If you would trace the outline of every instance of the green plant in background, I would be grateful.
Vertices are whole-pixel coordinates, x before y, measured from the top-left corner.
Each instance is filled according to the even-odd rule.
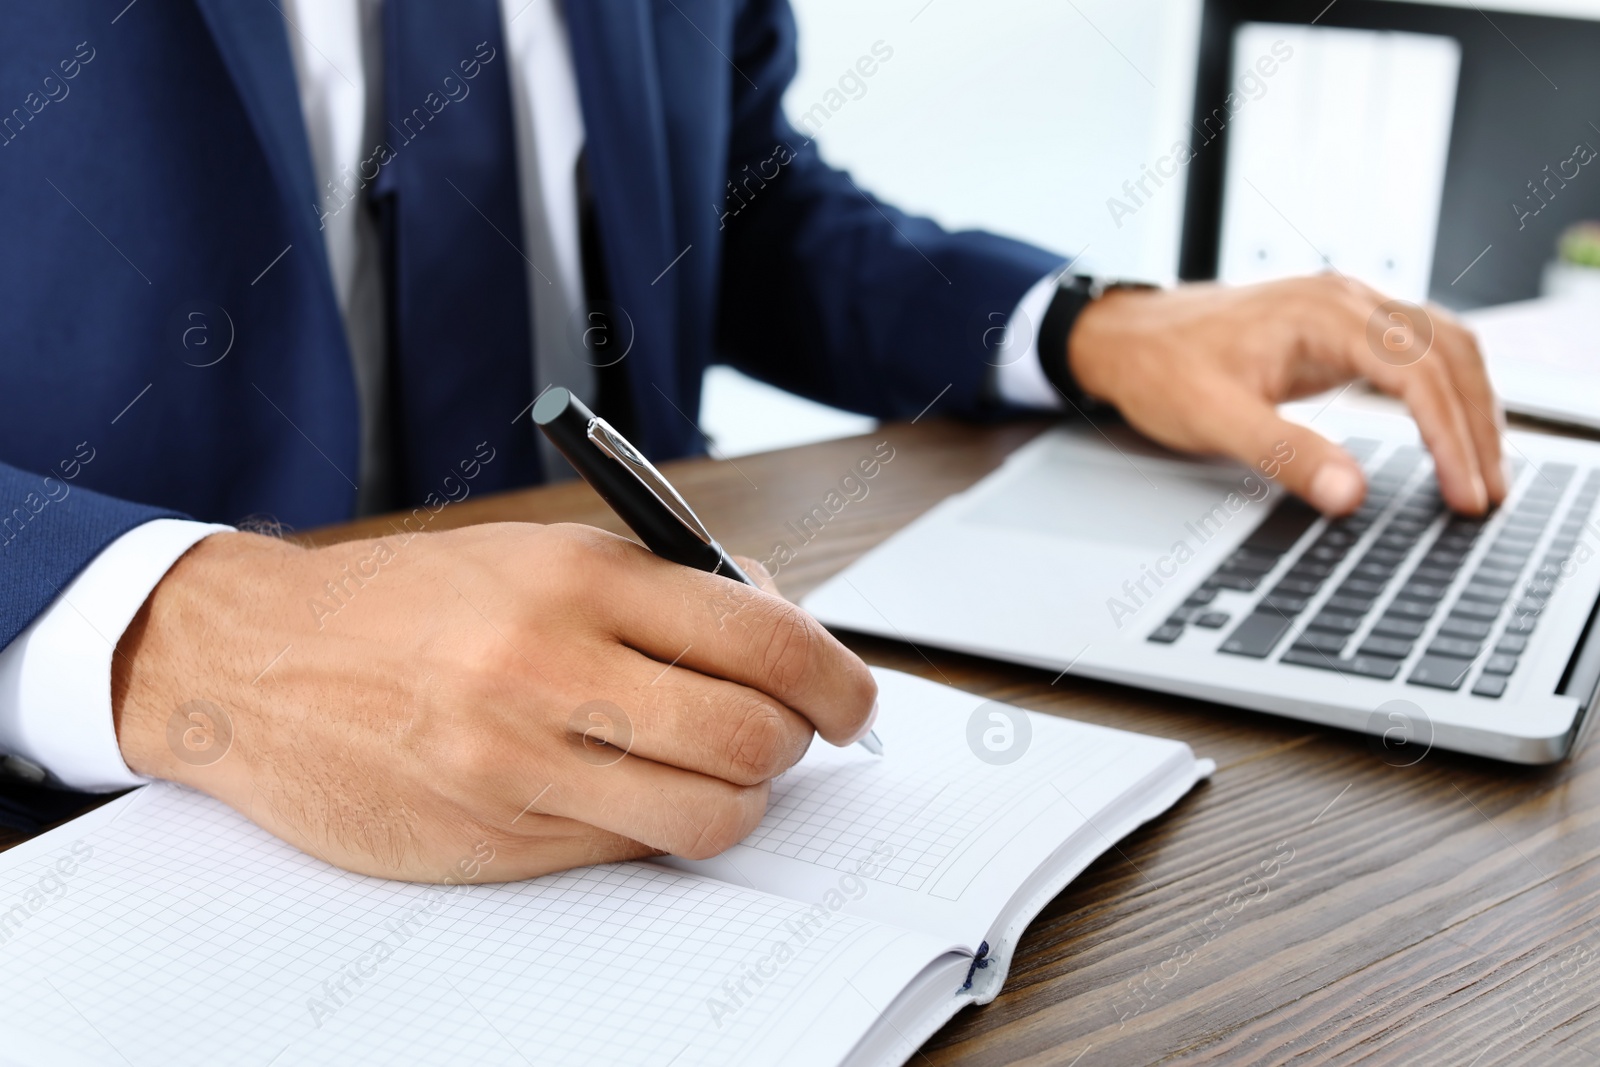
[[[1600,222],[1581,222],[1570,227],[1563,233],[1559,243],[1559,255],[1561,260],[1572,264],[1600,269]]]

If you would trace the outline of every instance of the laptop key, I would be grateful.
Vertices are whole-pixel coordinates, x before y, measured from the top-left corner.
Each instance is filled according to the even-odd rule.
[[[1309,602],[1308,598],[1300,596],[1279,595],[1275,593],[1264,598],[1261,602],[1261,607],[1266,610],[1279,612],[1289,615],[1295,615],[1304,610]]]
[[[1537,624],[1537,617],[1530,615],[1514,615],[1507,623],[1505,633],[1515,635],[1524,635],[1532,633],[1535,629]]]
[[[1413,640],[1381,636],[1376,634],[1368,637],[1358,649],[1358,654],[1400,659],[1407,658],[1414,646]]]
[[[1341,653],[1348,639],[1346,635],[1316,630],[1308,630],[1296,640],[1293,647],[1298,648],[1308,648],[1333,655]]]
[[[1481,652],[1481,642],[1467,639],[1451,637],[1437,637],[1428,647],[1427,651],[1429,655],[1453,657],[1471,660]]]
[[[1449,690],[1459,689],[1471,665],[1471,660],[1429,653],[1421,658],[1407,680],[1409,684],[1420,685]]]
[[[1321,582],[1298,579],[1285,578],[1276,585],[1271,592],[1275,595],[1284,594],[1306,596],[1314,595],[1321,587]]]
[[[1502,604],[1507,598],[1509,594],[1509,589],[1501,586],[1472,582],[1462,590],[1461,595],[1462,600],[1473,600],[1496,605]]]
[[[1310,648],[1294,647],[1284,653],[1278,662],[1385,680],[1393,679],[1401,667],[1400,661],[1378,656],[1357,655],[1346,660],[1338,659]]]
[[[1418,580],[1430,583],[1448,585],[1455,579],[1456,568],[1447,569],[1438,567],[1430,566],[1424,561],[1412,574],[1412,580]]]
[[[1280,663],[1292,664],[1320,669],[1337,671],[1341,669],[1341,665],[1335,656],[1320,652],[1314,649],[1299,646],[1290,648],[1279,660]]]
[[[1385,657],[1359,654],[1342,664],[1345,670],[1359,675],[1386,680],[1393,679],[1401,668],[1401,661]]]
[[[1488,674],[1509,675],[1515,671],[1518,661],[1518,657],[1514,655],[1502,654],[1494,654],[1489,657],[1484,667],[1484,672]]]
[[[1479,677],[1471,691],[1473,695],[1491,698],[1498,698],[1503,695],[1507,687],[1509,679],[1504,675],[1484,674]]]
[[[1222,588],[1245,592],[1253,592],[1257,587],[1258,583],[1257,578],[1249,575],[1224,571],[1218,571],[1206,580],[1206,585],[1213,588]]]
[[[1170,644],[1183,634],[1185,628],[1182,624],[1171,622],[1165,622],[1150,633],[1147,640],[1154,642]]]
[[[1425,627],[1425,622],[1386,614],[1379,619],[1372,629],[1374,634],[1404,638],[1413,640],[1419,638]]]
[[[1492,620],[1500,614],[1501,608],[1500,604],[1490,604],[1479,601],[1461,600],[1452,607],[1450,613],[1457,616],[1482,620]]]
[[[1330,611],[1323,611],[1314,617],[1308,625],[1310,629],[1327,631],[1347,635],[1352,633],[1359,628],[1361,620],[1358,616],[1345,615]]]
[[[1297,498],[1284,497],[1245,540],[1242,546],[1256,551],[1280,555],[1288,551],[1321,516],[1318,512]]]
[[[1447,617],[1440,626],[1439,634],[1448,636],[1473,639],[1481,641],[1487,638],[1492,628],[1492,623],[1485,621],[1451,615]]]
[[[1411,580],[1401,587],[1397,594],[1398,598],[1425,602],[1435,602],[1443,598],[1448,589],[1448,585]]]
[[[1221,652],[1264,659],[1290,628],[1293,620],[1275,612],[1257,610],[1243,620],[1220,645]]]
[[[1196,607],[1208,605],[1214,601],[1217,594],[1215,589],[1202,587],[1189,595],[1185,602],[1186,605]]]
[[[1195,625],[1208,629],[1218,629],[1225,625],[1230,619],[1230,615],[1223,612],[1213,611],[1201,614],[1192,620]]]
[[[1325,608],[1330,610],[1359,616],[1364,615],[1373,608],[1374,600],[1369,597],[1354,597],[1339,595],[1333,595],[1325,604]]]
[[[1385,583],[1351,577],[1340,585],[1336,591],[1339,595],[1355,597],[1375,597],[1383,592],[1385,588]]]
[[[1413,601],[1397,600],[1389,605],[1388,613],[1394,615],[1415,619],[1428,619],[1433,615],[1436,605]]]
[[[1528,639],[1526,635],[1507,633],[1500,638],[1493,651],[1497,654],[1520,655],[1526,648]]]

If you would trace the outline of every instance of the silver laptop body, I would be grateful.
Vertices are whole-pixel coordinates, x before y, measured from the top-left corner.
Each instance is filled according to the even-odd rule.
[[[1409,419],[1354,410],[1302,409],[1318,431],[1352,447],[1369,471],[1370,498],[1354,516],[1330,523],[1270,484],[1275,464],[1296,462],[1287,444],[1263,459],[1260,470],[1175,456],[1124,429],[1071,424],[1045,432],[971,489],[948,499],[810,594],[803,606],[832,626],[1372,733],[1400,761],[1418,758],[1432,745],[1531,765],[1559,760],[1570,751],[1600,682],[1600,640],[1591,631],[1600,589],[1600,444],[1534,434],[1508,434],[1505,449],[1514,469],[1511,496],[1490,518],[1476,522],[1447,512],[1438,499],[1432,465]]]

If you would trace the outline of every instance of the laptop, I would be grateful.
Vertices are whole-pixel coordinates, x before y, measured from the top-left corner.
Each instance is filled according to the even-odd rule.
[[[1038,667],[1056,674],[1096,678],[1373,734],[1391,762],[1414,762],[1434,746],[1525,764],[1555,763],[1572,751],[1600,684],[1600,639],[1594,625],[1600,594],[1600,444],[1528,433],[1506,435],[1513,484],[1507,501],[1485,519],[1453,515],[1440,500],[1432,463],[1408,417],[1362,410],[1289,406],[1285,412],[1346,446],[1369,472],[1369,496],[1353,515],[1329,521],[1263,476],[1295,458],[1286,444],[1258,470],[1170,453],[1123,427],[1065,424],[1041,434],[975,486],[942,502],[806,597],[803,606],[830,626]]]

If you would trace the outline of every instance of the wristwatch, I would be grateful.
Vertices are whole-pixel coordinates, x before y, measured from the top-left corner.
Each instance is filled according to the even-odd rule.
[[[1086,394],[1071,373],[1067,358],[1067,346],[1070,333],[1078,317],[1088,304],[1109,292],[1123,290],[1154,290],[1161,287],[1150,283],[1086,275],[1064,275],[1058,280],[1057,290],[1049,305],[1037,334],[1037,346],[1041,366],[1047,378],[1071,405],[1085,412],[1104,406]]]

